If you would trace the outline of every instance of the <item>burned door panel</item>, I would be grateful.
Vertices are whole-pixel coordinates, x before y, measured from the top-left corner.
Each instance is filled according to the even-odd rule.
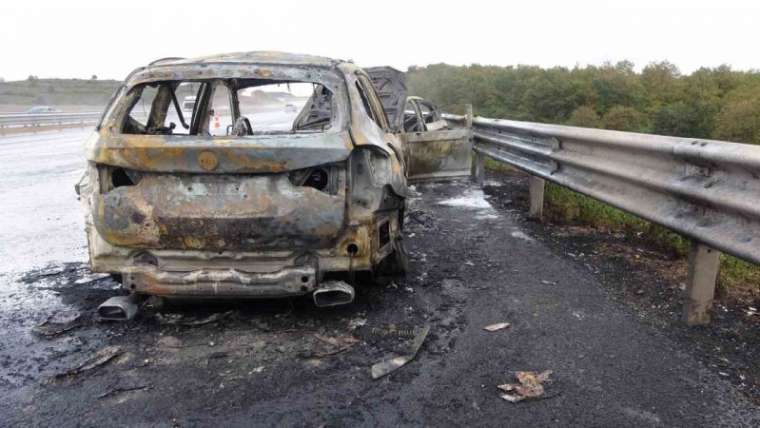
[[[405,132],[404,136],[408,166],[407,174],[410,180],[418,180],[455,177],[469,175],[470,169],[472,144],[469,128],[450,129],[448,124],[442,118],[436,106],[430,102],[418,97],[408,97],[405,106],[405,116],[404,120]]]
[[[470,174],[470,168],[472,147],[469,130],[465,128],[420,132],[412,132],[404,134],[406,145],[408,168],[408,180],[420,180],[466,176]]]

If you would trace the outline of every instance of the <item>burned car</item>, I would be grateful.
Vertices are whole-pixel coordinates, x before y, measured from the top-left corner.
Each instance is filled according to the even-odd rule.
[[[426,180],[466,176],[470,174],[470,166],[472,151],[469,130],[465,127],[452,127],[443,117],[439,109],[432,102],[416,96],[407,96],[404,73],[388,66],[366,68],[386,109],[392,129],[402,140],[407,163],[407,177],[411,180]]]
[[[401,233],[408,190],[407,179],[415,174],[405,140],[390,120],[367,72],[349,62],[310,56],[268,52],[254,52],[189,59],[163,59],[134,70],[113,97],[86,146],[88,168],[78,187],[85,209],[91,270],[119,274],[123,286],[135,296],[249,298],[312,295],[317,307],[348,303],[353,299],[357,274],[376,280],[404,272],[407,263]],[[191,112],[182,108],[178,100],[195,97]]]

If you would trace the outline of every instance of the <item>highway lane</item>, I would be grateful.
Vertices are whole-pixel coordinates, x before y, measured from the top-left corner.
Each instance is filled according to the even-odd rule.
[[[82,261],[87,257],[83,229],[83,218],[74,188],[84,169],[83,144],[90,131],[86,129],[67,129],[67,130],[0,137],[0,164],[5,165],[0,182],[0,197],[2,209],[0,222],[0,275],[18,274],[54,263]],[[0,290],[8,283],[0,280]]]

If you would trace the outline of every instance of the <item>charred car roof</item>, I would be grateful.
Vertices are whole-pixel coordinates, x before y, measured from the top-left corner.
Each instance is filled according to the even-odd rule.
[[[317,56],[270,51],[252,51],[223,54],[193,58],[165,58],[154,61],[147,66],[137,68],[127,77],[126,82],[128,87],[147,82],[165,80],[200,79],[226,77],[235,77],[233,70],[250,73],[262,78],[273,77],[267,67],[291,67],[330,70],[336,70],[339,64],[351,64],[346,61]]]

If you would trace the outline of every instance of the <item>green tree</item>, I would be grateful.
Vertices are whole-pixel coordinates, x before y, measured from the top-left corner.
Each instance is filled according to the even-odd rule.
[[[641,76],[641,83],[643,88],[647,103],[651,111],[657,111],[664,105],[675,101],[679,98],[681,90],[680,77],[680,73],[677,67],[673,64],[665,61],[648,64],[642,71]]]
[[[567,123],[568,125],[584,127],[599,128],[603,128],[602,122],[600,117],[594,109],[588,106],[580,106],[573,111]]]
[[[691,103],[683,101],[679,101],[662,107],[654,113],[652,133],[658,134],[683,137],[704,138],[709,138],[712,133],[715,112],[713,108],[708,104],[696,101]]]
[[[733,91],[727,96],[727,100],[718,114],[716,118],[716,125],[714,133],[714,137],[718,139],[754,144],[760,144],[760,86],[749,88],[739,88]]]
[[[631,107],[616,105],[609,110],[603,117],[603,123],[605,128],[614,130],[636,132],[647,132],[647,120],[644,114]]]

